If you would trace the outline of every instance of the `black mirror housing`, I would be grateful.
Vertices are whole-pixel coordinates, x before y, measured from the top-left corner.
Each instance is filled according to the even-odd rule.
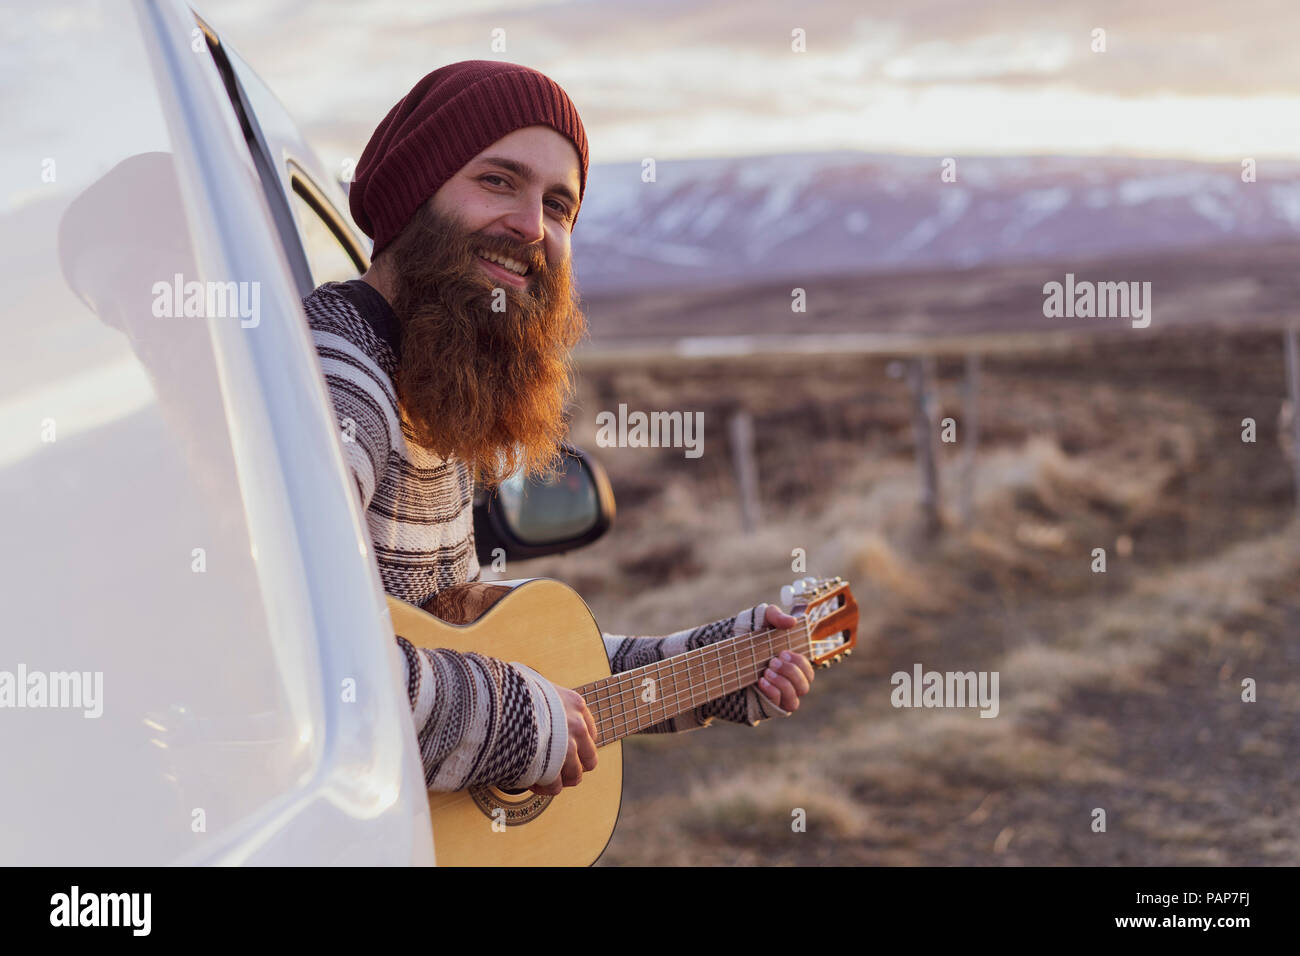
[[[507,561],[516,561],[562,553],[582,547],[598,539],[612,526],[615,510],[613,491],[604,469],[583,450],[567,443],[562,446],[563,470],[555,479],[545,482],[512,477],[493,490],[477,492],[474,504],[475,551],[482,567],[490,566],[496,550],[501,548]]]

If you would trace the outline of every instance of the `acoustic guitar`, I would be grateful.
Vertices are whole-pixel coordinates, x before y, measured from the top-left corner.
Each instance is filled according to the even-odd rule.
[[[437,863],[452,866],[590,865],[603,853],[617,822],[622,793],[622,738],[757,682],[771,659],[787,648],[806,655],[813,664],[826,666],[851,652],[857,638],[858,610],[847,583],[838,578],[816,582],[806,577],[794,594],[795,628],[766,630],[724,640],[664,660],[612,675],[600,630],[582,597],[565,585],[549,578],[474,583],[444,590],[428,606],[433,614],[389,596],[388,603],[396,633],[416,646],[479,653],[527,665],[556,684],[581,693],[597,725],[598,766],[555,797],[488,786],[428,794]]]

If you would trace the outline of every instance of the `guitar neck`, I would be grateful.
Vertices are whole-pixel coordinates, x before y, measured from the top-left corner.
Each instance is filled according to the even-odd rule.
[[[687,711],[756,683],[772,658],[786,649],[808,654],[813,646],[806,616],[800,615],[798,624],[789,630],[771,629],[731,638],[660,661],[613,675],[575,689],[582,695],[596,722],[598,747],[638,732]]]

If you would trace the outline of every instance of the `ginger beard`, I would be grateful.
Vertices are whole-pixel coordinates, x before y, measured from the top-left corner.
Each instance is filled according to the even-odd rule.
[[[400,406],[418,443],[444,458],[456,457],[466,462],[486,485],[494,485],[523,466],[531,476],[552,473],[560,462],[559,445],[567,430],[564,410],[573,393],[571,350],[586,330],[568,260],[550,267],[541,248],[523,245],[507,238],[467,232],[458,220],[436,213],[428,200],[383,254],[394,291],[392,306],[401,324],[401,354],[395,382]],[[494,280],[480,264],[479,252],[500,253],[528,266],[526,289],[517,289]],[[491,307],[504,296],[504,312]]]

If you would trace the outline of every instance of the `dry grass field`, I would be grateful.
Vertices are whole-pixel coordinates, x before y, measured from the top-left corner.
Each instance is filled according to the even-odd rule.
[[[839,356],[607,363],[584,367],[572,435],[610,471],[620,510],[612,532],[582,552],[528,563],[520,573],[561,577],[583,593],[606,632],[656,634],[719,618],[775,595],[791,578],[791,549],[806,548],[809,573],[849,578],[862,610],[859,652],[819,676],[797,715],[751,728],[721,723],[688,735],[634,738],[625,748],[626,790],[619,826],[601,864],[1295,864],[1300,862],[1300,527],[1293,521],[1292,478],[1277,432],[1285,388],[1280,334],[1200,332],[1110,336],[1060,352],[985,357],[979,399],[980,437],[970,526],[956,519],[961,443],[943,447],[945,530],[936,540],[922,534],[907,389],[885,373],[889,357]],[[1000,714],[985,720],[973,709],[894,709],[889,675],[919,662],[934,670],[986,670],[1000,673]],[[705,411],[704,455],[690,460],[679,449],[599,448],[594,415],[621,402],[633,409]],[[725,423],[734,409],[748,408],[756,424],[762,527],[743,535]],[[941,415],[962,419],[960,360],[939,362]],[[1242,678],[1256,680],[1258,701],[1242,703]],[[1257,443],[1240,440],[1247,416],[1259,423]],[[1093,548],[1106,548],[1106,573],[1091,571]],[[1106,832],[1092,832],[1093,808],[1106,809]],[[793,809],[806,810],[807,832],[792,832]]]

